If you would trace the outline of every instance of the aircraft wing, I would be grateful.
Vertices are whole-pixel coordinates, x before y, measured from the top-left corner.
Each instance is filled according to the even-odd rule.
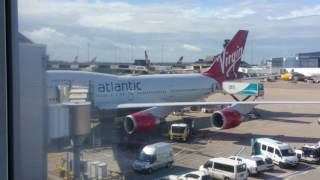
[[[177,107],[196,106],[201,106],[220,105],[233,105],[238,104],[249,105],[249,104],[253,105],[257,105],[262,104],[262,105],[267,104],[277,105],[286,104],[301,104],[310,105],[319,104],[320,106],[320,101],[214,101],[212,102],[169,102],[149,103],[134,103],[120,104],[116,107],[119,109],[141,108],[160,107]]]

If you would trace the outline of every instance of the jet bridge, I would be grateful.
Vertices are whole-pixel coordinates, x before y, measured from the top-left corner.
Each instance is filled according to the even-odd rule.
[[[57,170],[61,175],[66,174],[67,178],[75,177],[73,179],[80,179],[82,173],[80,166],[80,161],[81,151],[83,144],[85,140],[89,135],[91,130],[91,126],[90,122],[91,118],[91,103],[89,98],[89,89],[87,86],[63,85],[57,87],[56,99],[58,103],[53,103],[49,104],[49,116],[48,120],[49,128],[49,143],[57,148],[68,149],[69,146],[72,145],[73,155],[73,163],[70,167],[69,158],[66,161],[69,163],[58,163]],[[68,152],[66,152],[68,157]],[[65,142],[67,143],[60,143]]]

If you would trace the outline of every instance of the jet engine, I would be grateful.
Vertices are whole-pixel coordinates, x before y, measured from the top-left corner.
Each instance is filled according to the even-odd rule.
[[[124,127],[126,131],[128,134],[132,134],[135,132],[137,132],[141,133],[150,131],[155,129],[157,125],[160,121],[155,118],[152,113],[133,113],[135,114],[128,115],[124,121]]]
[[[228,129],[236,127],[240,125],[243,119],[243,118],[240,112],[234,109],[230,108],[224,108],[224,109],[217,111],[215,111],[212,115],[212,120],[211,118],[212,125],[218,129]]]
[[[175,110],[175,108],[169,107],[153,107],[142,111],[131,114],[126,116],[126,118],[124,121],[124,128],[127,133],[130,134],[137,132],[141,133],[150,131],[154,130],[159,123],[169,114],[173,111]]]

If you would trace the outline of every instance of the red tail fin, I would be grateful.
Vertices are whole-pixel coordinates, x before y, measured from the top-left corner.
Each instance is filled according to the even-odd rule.
[[[213,63],[210,68],[207,72],[203,73],[206,76],[208,76],[215,79],[216,80],[221,83],[226,80],[231,80],[235,79],[240,78],[240,73],[239,75],[238,69],[240,65],[241,57],[243,53],[248,33],[248,31],[244,30],[239,30],[223,51],[219,56],[214,59]]]

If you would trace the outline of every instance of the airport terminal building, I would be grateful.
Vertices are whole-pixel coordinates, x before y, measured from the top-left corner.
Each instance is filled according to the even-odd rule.
[[[286,68],[315,68],[320,67],[320,51],[316,51],[318,52],[297,53],[295,57],[281,57],[271,58],[270,62],[269,60],[269,65],[274,68],[278,67],[281,68],[281,67]]]

